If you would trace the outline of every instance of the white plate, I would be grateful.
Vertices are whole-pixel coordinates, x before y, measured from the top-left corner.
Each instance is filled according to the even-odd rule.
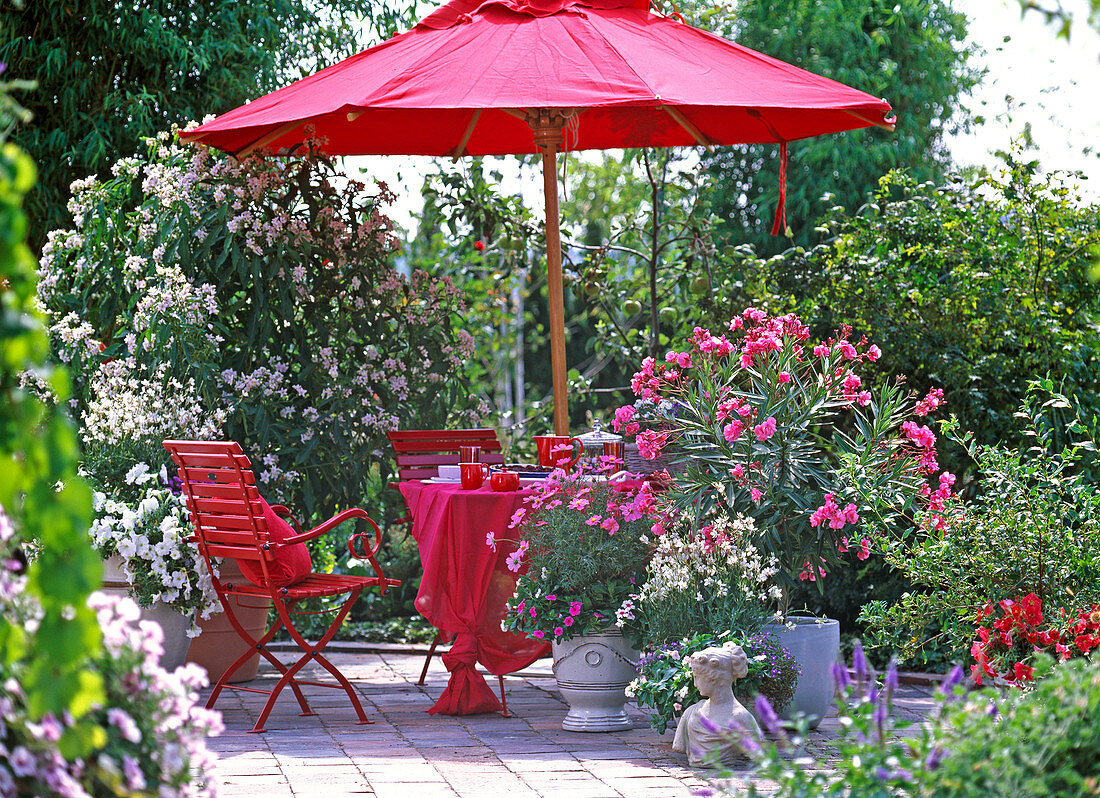
[[[461,478],[446,478],[437,476],[423,481],[428,484],[457,484],[461,482]]]

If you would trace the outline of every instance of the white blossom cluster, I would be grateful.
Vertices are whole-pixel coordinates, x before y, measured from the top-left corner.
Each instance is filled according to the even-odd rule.
[[[127,484],[146,487],[137,504],[129,504],[109,498],[101,492],[94,493],[93,506],[96,516],[89,532],[93,545],[106,555],[119,555],[123,561],[122,569],[142,602],[147,605],[160,601],[184,609],[198,609],[187,634],[198,635],[197,617],[209,617],[219,606],[210,576],[195,547],[187,541],[191,531],[189,517],[184,498],[161,486],[167,479],[167,473],[153,473],[145,463],[138,463],[124,477]]]
[[[737,591],[764,605],[782,598],[782,590],[770,580],[778,573],[778,562],[772,554],[765,558],[750,541],[755,525],[751,518],[740,516],[734,519],[718,518],[702,530],[685,535],[671,532],[659,538],[648,569],[649,577],[639,593],[639,604],[656,604],[676,596],[687,595],[700,603],[729,596],[732,591]]]
[[[92,382],[92,396],[82,422],[81,435],[85,443],[109,443],[123,439],[160,441],[165,438],[216,439],[226,418],[226,411],[220,407],[209,411],[198,396],[193,378],[184,382],[168,375],[168,364],[161,364],[150,378],[141,378],[136,362],[130,358],[103,363]]]

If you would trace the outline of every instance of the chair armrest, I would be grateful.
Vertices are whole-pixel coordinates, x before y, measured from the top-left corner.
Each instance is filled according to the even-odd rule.
[[[283,544],[290,545],[311,540],[324,534],[345,521],[355,518],[364,518],[374,525],[366,511],[360,508],[354,508],[340,512],[311,530],[284,539]]]
[[[303,532],[302,528],[296,517],[292,514],[288,508],[282,505],[270,505],[271,510],[275,512],[278,515],[286,517],[292,524],[300,536]]]

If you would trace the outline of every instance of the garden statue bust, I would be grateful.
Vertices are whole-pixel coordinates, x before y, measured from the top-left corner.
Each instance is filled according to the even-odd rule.
[[[747,658],[741,646],[727,644],[701,650],[691,656],[690,663],[696,687],[707,699],[687,707],[677,726],[673,744],[674,750],[687,754],[691,766],[711,767],[719,763],[726,764],[745,755],[737,740],[737,726],[745,733],[760,738],[760,730],[754,718],[733,696],[732,682],[747,675]]]

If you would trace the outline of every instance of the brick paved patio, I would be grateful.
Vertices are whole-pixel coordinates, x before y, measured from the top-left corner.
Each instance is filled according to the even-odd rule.
[[[627,732],[602,734],[564,732],[559,726],[566,707],[557,692],[548,658],[504,682],[511,718],[489,715],[456,717],[426,714],[445,685],[447,673],[436,658],[423,688],[415,685],[424,656],[404,650],[351,649],[329,650],[330,657],[358,689],[372,725],[355,725],[356,717],[343,692],[310,687],[303,688],[319,716],[301,718],[289,689],[280,698],[263,734],[249,734],[266,695],[227,690],[218,703],[227,730],[208,742],[220,758],[217,770],[222,796],[259,796],[263,797],[373,795],[383,798],[540,798],[688,797],[707,784],[707,772],[686,767],[686,759],[671,750],[671,732],[660,735],[649,729],[642,711],[630,706],[636,729]],[[922,717],[932,704],[930,689],[910,686],[901,689],[897,703],[902,713]],[[813,737],[812,747],[825,746],[835,724],[827,718]],[[264,667],[253,687],[274,684],[271,670]],[[317,679],[315,672],[302,678]]]

